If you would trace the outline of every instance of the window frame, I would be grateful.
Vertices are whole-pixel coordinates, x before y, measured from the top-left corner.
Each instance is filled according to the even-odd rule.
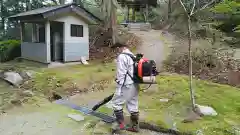
[[[84,37],[84,29],[83,25],[75,24],[71,24],[70,27],[70,36],[73,37]]]

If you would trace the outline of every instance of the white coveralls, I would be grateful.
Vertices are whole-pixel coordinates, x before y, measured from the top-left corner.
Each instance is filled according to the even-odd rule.
[[[138,111],[138,95],[139,85],[134,83],[132,79],[128,74],[127,76],[127,71],[132,77],[133,75],[133,63],[134,63],[131,57],[125,54],[120,54],[117,58],[117,71],[116,80],[117,84],[116,91],[112,100],[114,110],[121,110],[123,109],[123,105],[126,104],[127,109],[129,113],[139,112]],[[124,53],[129,53],[133,55],[134,54],[127,49],[122,52]]]

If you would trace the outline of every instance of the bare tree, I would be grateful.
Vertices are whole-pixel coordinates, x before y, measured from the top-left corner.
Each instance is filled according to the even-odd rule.
[[[199,0],[192,0],[189,4],[189,1],[186,3],[183,2],[183,0],[178,0],[181,5],[182,9],[183,8],[185,15],[186,16],[188,21],[187,20],[188,30],[188,41],[189,63],[189,86],[191,98],[191,102],[193,111],[195,111],[195,94],[192,83],[193,78],[192,73],[192,35],[191,24],[191,20],[192,16],[196,14],[198,12],[205,9],[211,5],[215,2],[215,0],[207,1],[206,0],[206,5],[205,3],[202,7],[201,4],[197,2],[199,2]]]

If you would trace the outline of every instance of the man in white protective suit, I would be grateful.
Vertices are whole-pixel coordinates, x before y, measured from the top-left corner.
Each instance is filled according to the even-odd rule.
[[[118,49],[120,53],[117,58],[117,65],[116,84],[117,84],[115,93],[112,100],[114,112],[115,116],[116,116],[117,126],[114,127],[115,130],[126,130],[134,132],[138,132],[139,130],[139,116],[138,103],[138,99],[139,85],[135,83],[132,79],[134,70],[134,65],[133,67],[134,62],[132,58],[128,55],[125,53],[130,54],[135,57],[132,52],[128,49],[127,45],[116,43],[113,47]],[[129,113],[131,114],[130,118],[131,120],[131,124],[127,127],[124,123],[123,107],[125,104]]]

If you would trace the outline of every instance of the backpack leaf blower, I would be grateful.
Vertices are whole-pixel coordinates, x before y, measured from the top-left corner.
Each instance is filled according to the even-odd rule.
[[[157,71],[156,64],[154,60],[149,60],[143,57],[143,54],[136,54],[136,58],[134,55],[127,53],[120,53],[126,55],[132,58],[133,62],[134,62],[133,66],[134,68],[134,72],[132,77],[127,71],[127,74],[125,75],[129,75],[135,83],[140,84],[150,84],[149,87],[145,88],[148,89],[152,84],[156,84],[156,76],[159,75],[159,72]],[[93,106],[92,110],[95,111],[100,107],[105,104],[107,103],[113,98],[114,94],[111,94],[111,95],[105,98],[94,106]],[[124,81],[125,83],[125,80]]]

